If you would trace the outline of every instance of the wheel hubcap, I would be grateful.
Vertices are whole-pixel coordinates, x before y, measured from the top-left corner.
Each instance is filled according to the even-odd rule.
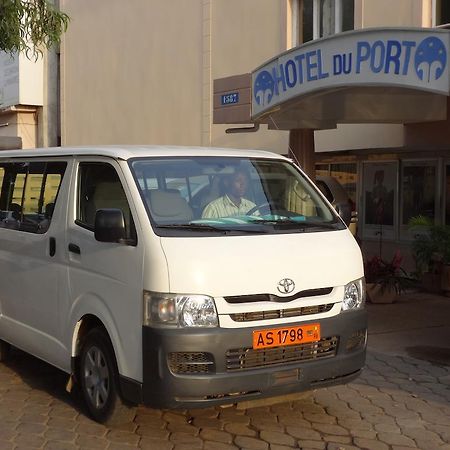
[[[84,375],[86,390],[89,398],[92,404],[95,408],[100,409],[106,404],[110,390],[110,376],[104,353],[97,347],[93,346],[87,352],[84,365]]]

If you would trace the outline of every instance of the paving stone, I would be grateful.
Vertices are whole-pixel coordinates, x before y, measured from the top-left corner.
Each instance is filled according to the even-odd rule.
[[[18,434],[18,435],[14,437],[13,441],[16,445],[21,446],[26,446],[32,448],[39,448],[43,446],[45,442],[44,438],[41,437],[36,435],[31,435],[33,434],[28,435]]]
[[[375,423],[374,428],[377,432],[394,433],[400,433],[401,435],[401,430],[397,423],[381,423],[380,424],[376,424]]]
[[[206,450],[234,450],[239,448],[235,446],[235,445],[212,441],[205,441],[204,443],[204,447],[202,447]]]
[[[138,424],[139,425],[145,426],[149,426],[153,428],[158,428],[162,429],[167,427],[168,423],[164,420],[162,418],[156,417],[149,415],[139,415],[135,418],[134,422]]]
[[[50,440],[45,443],[45,444],[43,448],[46,450],[78,450],[79,446],[69,442],[60,441],[56,440]]]
[[[331,415],[326,414],[322,413],[321,414],[304,412],[303,415],[304,419],[313,422],[327,424],[335,424],[336,422],[336,418]]]
[[[311,423],[301,418],[303,416],[299,416],[291,414],[290,416],[278,416],[279,421],[282,425],[287,426],[298,426],[302,427],[311,428]]]
[[[24,422],[26,423],[21,423],[17,426],[16,431],[20,434],[42,434],[47,428],[46,426],[39,423],[32,423]]]
[[[169,412],[165,412],[162,417],[164,421],[171,423],[185,424],[188,423],[188,418],[184,415],[179,413]]]
[[[396,446],[395,444],[393,447],[392,445],[392,450],[411,450],[413,448],[417,448],[416,446],[412,447]]]
[[[326,449],[327,444],[323,441],[307,440],[298,440],[298,444],[299,446],[302,450],[311,449],[315,449],[322,450]]]
[[[253,450],[265,450],[269,449],[269,444],[266,442],[252,437],[242,436],[237,436],[234,441],[235,445]]]
[[[339,436],[327,435],[323,435],[322,438],[325,442],[331,442],[345,444],[349,444],[352,442],[352,438],[349,436]]]
[[[224,425],[223,421],[216,418],[209,418],[197,417],[199,418],[194,418],[192,424],[196,427],[200,429],[223,429]]]
[[[339,425],[328,424],[314,423],[312,424],[313,428],[322,433],[327,434],[331,434],[335,435],[344,436],[349,434],[348,430],[343,427]]]
[[[170,434],[171,433],[167,430],[163,430],[163,429],[147,427],[143,426],[139,426],[135,433],[139,435],[139,436],[151,439],[167,440]]]
[[[260,438],[266,441],[270,444],[276,444],[290,446],[294,446],[296,443],[295,439],[287,434],[274,431],[266,431],[264,430],[260,432]]]
[[[402,430],[404,435],[414,440],[420,448],[426,448],[431,450],[433,448],[438,448],[444,443],[438,434],[432,431],[414,428],[405,428]]]
[[[284,425],[281,424],[276,421],[268,419],[267,419],[256,418],[251,420],[251,426],[259,430],[273,431],[284,432]]]
[[[69,430],[65,430],[56,428],[49,428],[45,431],[44,435],[45,439],[49,441],[56,441],[71,442],[76,440],[77,434],[74,432]]]
[[[70,430],[75,430],[75,428],[80,425],[77,421],[63,418],[49,418],[49,422],[48,420],[47,425],[49,427],[60,428]]]
[[[291,436],[297,439],[307,440],[311,440],[313,441],[315,440],[320,441],[321,437],[320,433],[314,430],[309,428],[297,427],[287,427],[286,432]]]
[[[339,443],[335,442],[328,442],[326,449],[327,450],[361,450],[361,449],[352,445]]]
[[[389,450],[389,446],[386,444],[382,442],[380,442],[376,440],[360,438],[354,438],[354,443],[358,448],[366,450]]]
[[[174,444],[172,442],[153,439],[145,437],[142,437],[139,443],[139,449],[144,450],[171,450],[174,448]]]
[[[338,424],[343,427],[349,430],[353,430],[357,429],[364,430],[372,430],[373,428],[372,424],[369,423],[359,418],[360,419],[354,419],[343,417],[345,418],[339,418],[338,416]]]
[[[193,436],[192,435],[180,432],[175,432],[170,435],[169,439],[175,444],[182,444],[189,445],[193,448],[201,448],[203,444],[203,442],[200,438]]]
[[[228,432],[208,429],[207,429],[200,431],[200,438],[201,438],[206,441],[211,441],[220,442],[224,443],[231,444],[233,440],[233,436]]]
[[[349,408],[346,404],[345,406],[338,407],[332,406],[327,408],[327,413],[335,417],[339,418],[360,419],[361,419],[361,415],[359,412]]]
[[[91,436],[87,435],[78,435],[75,441],[76,444],[82,448],[103,449],[107,448],[109,444],[108,440],[102,437]]]
[[[107,439],[112,442],[115,443],[120,443],[124,444],[135,445],[139,442],[140,438],[140,436],[136,435],[137,434],[122,431],[112,430],[107,435]]]
[[[427,426],[428,430],[432,431],[438,434],[443,441],[446,442],[450,443],[450,421],[449,419],[449,424],[448,426],[436,424],[427,424]]]
[[[181,432],[195,436],[199,434],[199,428],[193,425],[191,425],[187,423],[178,423],[170,422],[167,426],[167,430],[171,431],[172,432]]]
[[[415,446],[415,441],[407,437],[397,433],[390,433],[382,432],[378,434],[378,439],[390,445],[414,446]]]
[[[270,450],[292,450],[293,447],[283,445],[275,444],[270,444]]]
[[[240,414],[235,410],[230,410],[232,411],[225,410],[225,411],[219,413],[219,418],[225,422],[230,423],[239,423],[247,425],[250,423],[250,417],[242,414]]]
[[[174,445],[173,449],[176,450],[192,450],[192,448],[190,444],[182,443],[178,443]]]
[[[40,414],[28,413],[24,413],[20,418],[20,423],[25,423],[46,424],[49,420],[49,416],[48,415]],[[27,410],[28,412],[28,407]]]
[[[442,425],[448,425],[449,421],[449,417],[447,416],[442,416],[444,415],[436,413],[430,414],[427,413],[421,414],[422,419],[427,422]]]
[[[224,427],[225,431],[234,435],[242,436],[246,436],[253,437],[257,435],[256,431],[243,424],[237,423],[227,423]]]
[[[108,447],[108,450],[135,450],[137,447],[133,445],[121,443],[110,443]]]

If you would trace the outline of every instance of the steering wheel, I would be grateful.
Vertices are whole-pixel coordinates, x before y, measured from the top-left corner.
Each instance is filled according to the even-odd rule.
[[[292,212],[281,206],[276,202],[265,202],[251,208],[245,215],[252,215],[258,210],[262,215],[265,208],[268,214],[277,214],[282,216],[289,217],[296,216],[297,214]]]

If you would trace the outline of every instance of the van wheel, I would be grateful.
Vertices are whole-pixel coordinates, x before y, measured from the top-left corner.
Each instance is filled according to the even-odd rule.
[[[99,329],[93,329],[86,336],[80,352],[79,376],[81,391],[89,413],[93,419],[109,426],[113,426],[131,422],[135,416],[135,408],[124,403],[120,397],[117,366],[112,346],[108,337],[104,332]]]
[[[0,362],[7,361],[9,358],[11,351],[11,345],[8,343],[2,340],[0,340]]]

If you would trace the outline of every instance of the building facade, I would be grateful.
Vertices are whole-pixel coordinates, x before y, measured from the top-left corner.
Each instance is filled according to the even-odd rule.
[[[283,154],[289,153],[289,146],[299,142],[298,155],[307,154],[307,147],[313,145],[314,153],[309,158],[319,174],[332,174],[346,187],[359,212],[359,236],[367,253],[380,253],[388,258],[397,248],[407,252],[413,237],[407,225],[411,217],[423,215],[439,223],[450,223],[450,139],[447,96],[442,94],[415,99],[418,110],[434,112],[424,118],[419,114],[415,120],[390,116],[392,101],[374,115],[372,121],[345,117],[327,126],[326,121],[331,109],[340,104],[338,96],[324,95],[321,102],[310,100],[305,112],[310,123],[281,127],[274,121],[263,121],[257,128],[251,118],[234,123],[213,124],[214,96],[214,81],[231,76],[251,73],[266,62],[298,47],[338,41],[341,35],[378,28],[388,34],[392,26],[402,30],[439,29],[450,21],[450,8],[445,0],[229,0],[134,0],[131,4],[118,0],[60,0],[60,7],[72,18],[59,52],[49,52],[39,62],[28,62],[21,55],[12,66],[5,58],[0,68],[0,91],[3,95],[14,86],[14,93],[6,103],[0,104],[0,143],[2,148],[59,145],[120,144],[157,144],[196,145],[267,149]],[[386,200],[382,215],[371,206],[378,193],[382,192]],[[364,96],[370,91],[362,89],[359,93],[359,106],[364,105]],[[244,127],[254,128],[255,132],[235,132]],[[252,97],[252,90],[242,96]]]

